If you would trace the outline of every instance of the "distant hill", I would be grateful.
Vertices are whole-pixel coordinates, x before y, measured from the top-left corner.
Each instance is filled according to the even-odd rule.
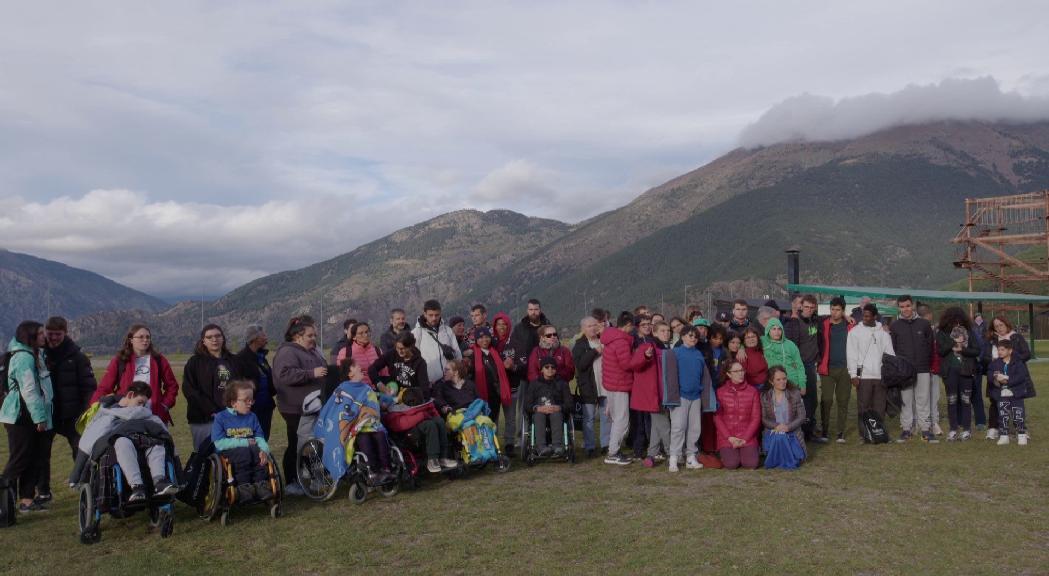
[[[0,250],[0,335],[4,348],[20,322],[29,319],[45,322],[49,315],[60,315],[73,319],[96,312],[136,309],[149,313],[158,312],[169,307],[162,300],[120,284],[95,273],[29,255]]]

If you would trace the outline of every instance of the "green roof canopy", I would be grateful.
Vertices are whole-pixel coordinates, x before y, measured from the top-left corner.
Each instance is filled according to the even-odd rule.
[[[978,301],[987,302],[1017,302],[1038,304],[1043,303],[1049,303],[1049,295],[1033,295],[998,292],[983,292],[949,291],[898,288],[853,286],[837,286],[794,284],[787,284],[787,289],[791,291],[829,294],[847,296],[867,296],[873,298],[894,298],[902,295],[909,294],[916,300],[932,300],[974,302]]]

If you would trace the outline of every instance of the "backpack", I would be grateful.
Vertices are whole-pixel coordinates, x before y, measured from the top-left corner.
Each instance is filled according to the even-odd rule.
[[[0,404],[4,401],[9,391],[8,386],[9,370],[11,361],[14,355],[20,352],[29,353],[27,350],[15,350],[13,351],[8,351],[3,354],[2,363],[0,366],[0,388]]]
[[[863,413],[861,417],[861,421],[863,428],[863,438],[873,444],[889,443],[889,437],[884,425],[882,418],[877,412],[871,410]]]
[[[16,522],[16,501],[14,488],[5,476],[0,475],[0,528],[13,526]]]
[[[909,388],[914,385],[917,374],[917,372],[912,363],[904,357],[887,354],[883,354],[882,359],[882,371],[881,369],[882,382],[889,388]]]

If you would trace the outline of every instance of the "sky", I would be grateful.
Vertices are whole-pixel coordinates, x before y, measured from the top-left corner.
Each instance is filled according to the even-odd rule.
[[[58,2],[7,2],[0,24],[0,247],[83,267],[160,297],[221,294],[255,278],[330,258],[403,227],[452,210],[505,208],[573,223],[625,204],[651,187],[700,166],[735,147],[768,145],[787,140],[848,138],[900,123],[949,118],[1024,120],[1049,118],[1049,4],[1042,2],[656,2]]]

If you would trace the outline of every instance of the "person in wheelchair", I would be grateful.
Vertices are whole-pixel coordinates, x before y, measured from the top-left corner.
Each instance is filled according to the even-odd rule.
[[[396,400],[392,397],[378,392],[365,382],[363,371],[357,361],[350,356],[340,362],[340,372],[345,380],[339,385],[325,406],[317,425],[327,430],[330,424],[337,422],[327,434],[325,445],[337,435],[339,445],[344,447],[343,462],[330,462],[329,471],[345,470],[345,464],[352,462],[354,452],[359,451],[365,455],[369,473],[368,484],[374,486],[389,484],[398,479],[391,469],[390,446],[386,430],[381,421],[382,408],[392,405]],[[332,451],[325,451],[326,465]]]
[[[534,430],[534,443],[539,457],[564,457],[565,443],[563,426],[566,411],[572,406],[572,399],[569,387],[557,374],[557,361],[551,356],[540,360],[540,377],[528,384],[522,404],[530,414]],[[547,445],[545,429],[549,425],[553,447]]]
[[[435,406],[445,418],[459,410],[465,409],[479,398],[474,382],[467,379],[470,371],[464,361],[454,359],[448,361],[445,367],[443,378],[435,384],[433,398]]]
[[[248,380],[235,380],[229,383],[224,393],[224,398],[227,408],[214,414],[211,436],[216,452],[228,460],[232,468],[240,502],[249,502],[253,500],[270,501],[275,497],[271,484],[267,463],[272,456],[258,417],[252,410],[254,402],[254,383]]]
[[[147,407],[152,393],[149,382],[136,381],[131,384],[123,396],[106,396],[101,399],[98,412],[84,431],[78,445],[78,456],[70,484],[79,484],[84,468],[90,459],[104,452],[114,435],[120,435],[111,443],[118,463],[126,476],[131,492],[127,500],[130,504],[147,501],[138,453],[143,448],[156,497],[173,496],[179,488],[169,482],[166,473],[166,443],[171,441],[164,423]]]

